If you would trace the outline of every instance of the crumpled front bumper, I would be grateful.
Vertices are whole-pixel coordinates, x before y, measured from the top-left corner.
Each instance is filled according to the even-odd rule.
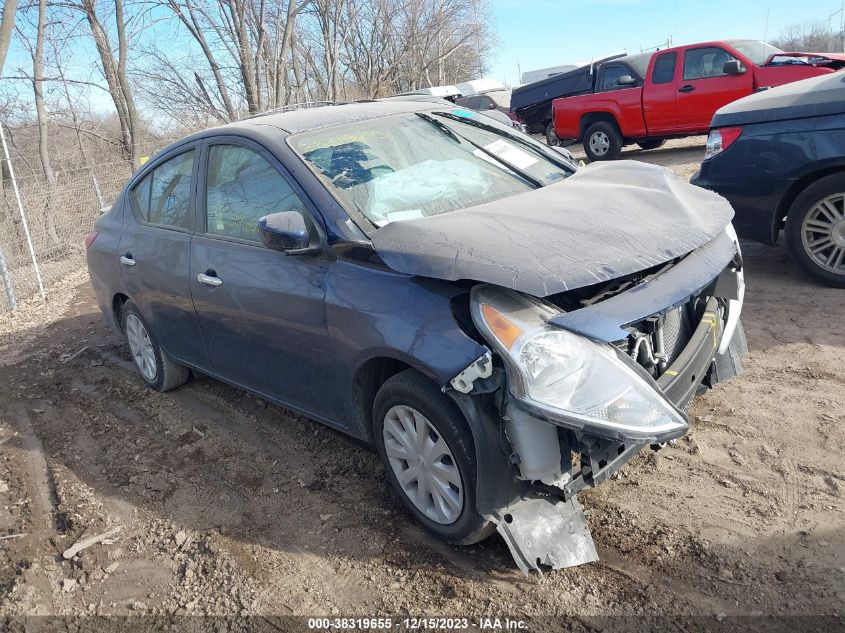
[[[575,496],[584,488],[596,486],[609,478],[649,443],[656,444],[672,438],[654,438],[650,441],[627,441],[623,438],[601,437],[557,427],[562,459],[562,469],[569,468],[554,486],[537,482],[515,481],[512,474],[509,493],[498,503],[478,508],[482,515],[495,523],[521,570],[526,573],[547,566],[555,569],[596,561],[598,557],[585,516]],[[731,239],[715,245],[719,248],[697,256],[688,266],[712,265],[718,261],[722,267],[721,273],[699,271],[692,282],[695,290],[683,296],[674,295],[675,282],[669,285],[655,284],[651,294],[645,293],[633,300],[615,302],[611,299],[601,302],[603,321],[581,320],[585,327],[601,327],[612,340],[626,324],[648,315],[658,297],[672,298],[665,307],[667,311],[694,296],[709,297],[701,317],[685,347],[657,380],[656,385],[680,410],[685,411],[698,390],[738,375],[746,350],[745,338],[738,318],[741,307],[743,286],[741,257]],[[525,414],[542,425],[552,422],[523,409],[520,415]],[[570,464],[569,449],[581,456],[578,464]],[[486,469],[479,461],[479,479]],[[507,465],[513,474],[515,469],[512,455],[512,464]],[[731,337],[720,347],[725,336]]]

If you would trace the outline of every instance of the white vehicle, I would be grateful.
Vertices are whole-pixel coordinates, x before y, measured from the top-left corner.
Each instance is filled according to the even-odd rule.
[[[495,91],[503,91],[508,89],[502,83],[495,79],[486,78],[468,81],[457,84],[457,88],[463,97]]]

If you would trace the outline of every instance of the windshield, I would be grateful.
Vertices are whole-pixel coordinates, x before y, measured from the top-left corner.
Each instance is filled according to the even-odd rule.
[[[453,110],[446,112],[417,112],[377,118],[319,130],[291,137],[290,143],[338,200],[349,210],[356,210],[378,228],[392,222],[424,217],[475,206],[528,191],[565,178],[574,171],[563,157],[526,136],[508,131],[507,127],[489,118],[467,110]]]
[[[783,53],[780,49],[765,42],[757,40],[728,40],[727,42],[757,65],[762,65],[771,56],[778,53]]]

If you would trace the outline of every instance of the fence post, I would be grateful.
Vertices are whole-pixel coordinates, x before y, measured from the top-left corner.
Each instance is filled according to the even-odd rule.
[[[0,277],[2,277],[10,309],[13,311],[17,308],[14,292],[12,285],[11,280],[2,249],[0,249]]]
[[[0,123],[0,139],[7,164],[15,195],[17,204],[32,260],[42,300],[46,298],[39,267],[28,226],[15,176],[14,169],[9,154],[2,123]]]

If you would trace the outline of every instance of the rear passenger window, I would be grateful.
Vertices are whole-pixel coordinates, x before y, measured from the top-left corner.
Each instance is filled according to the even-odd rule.
[[[285,211],[294,211],[304,214],[305,208],[301,200],[281,174],[265,159],[250,149],[232,145],[215,145],[209,149],[206,202],[207,233],[236,238],[258,241],[257,221],[264,216]]]
[[[167,161],[156,167],[132,189],[131,196],[138,212],[144,221],[157,225],[190,228],[190,218],[189,213],[192,184],[192,175],[194,156],[194,150],[189,150]]]
[[[671,83],[674,79],[677,56],[677,52],[672,52],[659,55],[656,60],[653,68],[652,81],[655,84],[662,84]]]

